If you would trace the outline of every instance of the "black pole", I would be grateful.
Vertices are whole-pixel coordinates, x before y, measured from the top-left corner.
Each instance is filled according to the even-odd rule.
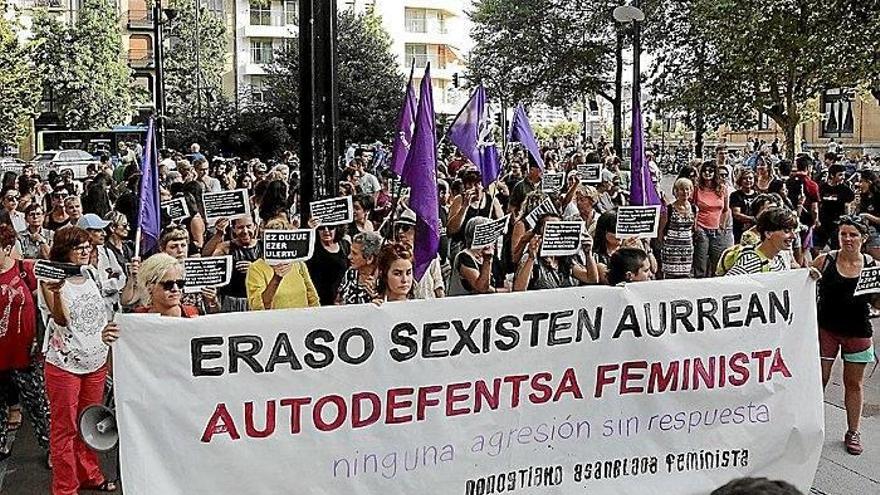
[[[308,223],[309,217],[309,206],[314,198],[315,179],[314,166],[313,92],[313,60],[312,25],[313,19],[312,0],[299,0],[299,30],[298,34],[299,62],[299,134],[300,168],[301,177],[300,186],[300,210],[301,226],[305,227]]]
[[[641,34],[641,23],[638,21],[633,21],[633,80],[632,87],[633,91],[632,106],[633,112],[637,106],[641,109],[640,100],[640,90],[641,86],[640,75]],[[640,9],[640,0],[633,0],[633,6]],[[631,148],[631,158],[633,150]]]
[[[313,2],[313,38],[314,116],[315,166],[320,168],[320,176],[317,182],[317,195],[321,197],[334,195],[338,169],[336,162],[341,153],[339,142],[336,73],[336,0],[322,0]]]
[[[157,129],[159,147],[163,149],[166,147],[165,137],[166,133],[166,112],[164,70],[163,71],[164,57],[162,27],[162,14],[163,10],[161,0],[155,0],[153,7],[153,28],[155,60],[155,76],[154,87],[156,117],[158,122]]]
[[[198,124],[201,125],[202,121],[202,117],[201,82],[202,78],[200,49],[202,40],[201,39],[200,32],[201,0],[196,0],[195,19],[195,32],[196,36],[195,43],[196,79],[196,92],[197,116]]]

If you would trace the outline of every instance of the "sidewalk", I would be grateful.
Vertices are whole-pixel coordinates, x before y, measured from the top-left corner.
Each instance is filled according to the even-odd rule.
[[[843,436],[846,431],[846,413],[841,404],[825,401],[825,442],[819,465],[815,476],[811,493],[823,495],[867,495],[880,493],[880,414],[870,415],[873,411],[867,407],[863,414],[861,425],[861,435],[865,450],[861,456],[852,456],[845,451],[843,444]],[[842,397],[842,391],[834,379],[828,388],[828,395],[837,398]]]

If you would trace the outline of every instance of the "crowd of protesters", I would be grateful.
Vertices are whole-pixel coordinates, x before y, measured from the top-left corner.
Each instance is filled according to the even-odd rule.
[[[486,187],[479,171],[457,152],[437,165],[441,229],[440,250],[423,277],[415,281],[413,253],[418,218],[407,206],[407,190],[387,167],[387,155],[381,146],[346,149],[335,193],[352,196],[355,216],[349,225],[325,226],[314,220],[300,226],[298,162],[290,152],[276,163],[208,158],[195,143],[187,154],[163,151],[159,167],[161,199],[183,198],[191,215],[176,224],[164,217],[157,252],[136,256],[134,244],[141,174],[138,156],[126,149],[114,160],[104,160],[79,182],[67,171],[41,178],[31,167],[3,176],[0,217],[0,458],[11,455],[11,435],[27,417],[53,471],[53,494],[75,494],[79,488],[113,492],[117,485],[101,473],[95,456],[78,437],[76,422],[83,407],[104,401],[109,344],[119,337],[114,312],[137,312],[189,318],[214,313],[388,302],[667,279],[696,278],[810,268],[819,280],[819,334],[824,384],[838,353],[842,354],[848,424],[844,445],[851,454],[862,453],[859,428],[864,370],[875,359],[871,339],[872,298],[852,295],[861,269],[880,260],[880,177],[866,166],[844,166],[833,151],[820,158],[801,153],[792,164],[769,145],[749,147],[741,156],[719,145],[713,158],[682,165],[670,190],[662,190],[654,152],[647,152],[647,163],[662,201],[659,233],[653,239],[619,238],[616,233],[618,208],[628,204],[630,174],[604,142],[582,146],[564,144],[542,149],[544,166],[526,151],[514,147],[507,153],[503,175]],[[305,262],[270,264],[263,256],[261,232],[306,227],[316,231],[313,256]],[[229,285],[184,294],[186,257],[230,255],[234,269]],[[206,222],[202,194],[230,189],[247,189],[253,216]],[[580,251],[570,256],[544,256],[540,249],[546,223],[561,220],[582,222]],[[36,281],[33,260],[49,260],[82,266],[81,274],[62,281]],[[473,246],[478,226],[510,215],[506,233],[493,245]],[[585,183],[578,174],[578,164],[602,163],[599,182]],[[542,174],[563,171],[567,179],[560,191],[544,190]],[[555,209],[530,219],[528,214],[549,200]]]

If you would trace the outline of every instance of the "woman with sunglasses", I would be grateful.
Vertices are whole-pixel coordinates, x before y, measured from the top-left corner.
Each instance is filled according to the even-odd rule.
[[[24,230],[27,225],[24,213],[17,210],[21,194],[13,187],[5,187],[2,191],[3,209],[8,215],[13,227],[16,232],[20,232]]]
[[[136,288],[137,296],[133,313],[149,313],[175,317],[193,318],[199,316],[198,308],[183,302],[184,289],[186,281],[184,266],[181,260],[164,253],[158,253],[149,257],[142,263],[138,272]],[[118,339],[119,329],[115,322],[109,322],[102,331],[102,339],[104,343],[109,344]]]
[[[56,231],[62,227],[69,224],[69,218],[65,210],[64,201],[68,195],[68,191],[63,188],[55,188],[50,196],[50,204],[46,206],[49,211],[45,219],[45,227],[52,231]]]
[[[717,174],[718,168],[714,160],[704,161],[699,170],[699,177],[694,190],[693,200],[697,210],[694,243],[694,277],[699,278],[704,278],[712,275],[717,262],[724,250],[731,246],[733,241],[726,228],[730,215],[728,191],[724,183]]]
[[[322,306],[330,306],[335,304],[337,291],[345,273],[349,266],[348,257],[350,250],[350,244],[344,238],[344,226],[331,226],[319,225],[313,218],[309,223],[310,227],[316,229],[315,249],[312,258],[305,262],[309,272],[317,275],[313,280],[316,289]]]
[[[853,296],[862,268],[876,266],[876,261],[861,252],[869,232],[867,226],[861,218],[854,216],[842,216],[838,225],[838,238],[840,249],[822,254],[813,262],[813,268],[822,272],[818,284],[818,302],[817,307],[823,386],[827,386],[836,356],[840,353],[843,364],[844,402],[847,415],[847,431],[844,437],[845,448],[852,456],[861,454],[864,448],[861,442],[859,430],[864,397],[863,384],[866,365],[876,362],[873,344],[873,331],[869,316],[869,306],[878,307],[880,302],[875,294]]]
[[[93,249],[88,231],[73,225],[57,232],[50,253],[50,261],[74,264],[86,268],[81,275],[54,282],[44,281],[40,284],[40,306],[48,320],[45,343],[45,370],[46,388],[50,406],[50,450],[53,469],[52,494],[75,494],[79,490],[116,491],[116,482],[106,480],[102,473],[95,453],[82,442],[78,433],[77,419],[86,407],[103,401],[105,380],[107,372],[107,348],[101,340],[101,331],[107,323],[110,315],[89,264]]]

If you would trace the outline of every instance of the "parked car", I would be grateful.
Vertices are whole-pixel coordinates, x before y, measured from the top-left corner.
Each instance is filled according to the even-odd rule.
[[[17,158],[11,157],[0,157],[0,172],[12,171],[20,175],[22,170],[27,163]]]
[[[88,174],[87,169],[89,165],[98,165],[99,161],[86,151],[75,149],[67,150],[54,150],[44,151],[36,155],[32,162],[40,176],[44,178],[53,170],[59,173],[65,169],[72,169],[75,179],[82,179],[86,178]]]

